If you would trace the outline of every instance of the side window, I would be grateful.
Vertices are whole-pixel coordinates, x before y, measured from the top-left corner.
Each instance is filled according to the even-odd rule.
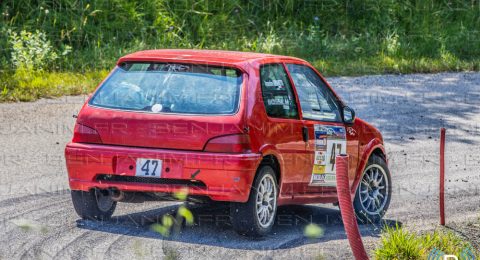
[[[294,94],[293,93],[291,85],[286,72],[282,64],[268,64],[262,66],[260,69],[260,76],[263,100],[266,108],[267,115],[271,117],[280,118],[298,118],[298,112]]]
[[[303,117],[307,119],[336,122],[341,122],[340,110],[336,101],[336,98],[330,90],[316,73],[316,72],[307,66],[294,64],[286,64],[296,88],[302,111]]]

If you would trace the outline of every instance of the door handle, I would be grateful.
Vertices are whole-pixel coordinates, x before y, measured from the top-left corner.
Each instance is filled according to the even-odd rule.
[[[308,142],[309,140],[309,133],[308,128],[307,126],[303,126],[302,131],[302,135],[304,142]]]

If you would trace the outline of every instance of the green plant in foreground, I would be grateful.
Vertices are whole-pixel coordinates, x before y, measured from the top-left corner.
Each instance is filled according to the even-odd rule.
[[[324,234],[324,229],[318,225],[311,223],[307,225],[304,230],[304,236],[313,239],[322,237]]]
[[[182,204],[178,209],[175,217],[169,214],[163,215],[161,223],[156,223],[151,225],[151,229],[156,232],[161,234],[162,236],[166,237],[171,236],[172,230],[174,234],[179,234],[183,221],[185,221],[186,225],[194,225],[194,220],[192,212],[186,207]],[[175,198],[181,201],[186,201],[188,194],[188,190],[184,189],[174,193]]]
[[[37,222],[27,219],[13,219],[12,222],[14,224],[22,230],[26,232],[37,232],[42,233],[44,234],[48,232],[48,227]]]
[[[387,227],[384,232],[381,239],[381,246],[375,250],[375,257],[378,259],[420,259],[423,254],[420,239],[416,235],[409,232],[397,226],[396,228]]]
[[[375,259],[396,259],[400,260],[407,259],[426,259],[433,249],[437,249],[447,254],[451,254],[459,256],[461,252],[467,249],[473,250],[470,244],[462,239],[451,231],[436,230],[432,233],[420,234],[410,232],[400,227],[396,226],[397,227],[386,227],[383,234],[382,234],[380,246],[374,251]]]

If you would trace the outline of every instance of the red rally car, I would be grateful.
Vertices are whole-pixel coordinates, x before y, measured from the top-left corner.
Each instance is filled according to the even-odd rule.
[[[366,222],[377,222],[382,218],[390,203],[392,187],[382,136],[376,128],[355,116],[355,112],[344,103],[317,70],[304,60],[291,57],[257,53],[199,50],[148,50],[127,55],[119,59],[115,68],[83,106],[76,121],[73,139],[66,147],[65,155],[74,208],[81,218],[105,220],[113,214],[117,202],[129,202],[133,200],[163,200],[178,192],[188,191],[188,200],[200,202],[230,202],[231,224],[240,235],[261,236],[270,232],[275,221],[277,206],[286,204],[331,203],[338,202],[335,184],[335,155],[348,154],[352,200],[359,220]]]

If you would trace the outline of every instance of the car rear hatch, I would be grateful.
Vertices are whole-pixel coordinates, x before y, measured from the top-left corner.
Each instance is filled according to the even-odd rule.
[[[209,139],[222,135],[237,134],[242,132],[240,115],[211,117],[201,116],[178,116],[130,112],[111,110],[86,106],[79,117],[77,123],[87,126],[96,130],[100,137],[102,144],[107,144],[140,147],[192,150],[202,150]]]
[[[243,121],[241,99],[244,80],[244,74],[237,69],[194,64],[150,63],[126,63],[116,68],[82,109],[77,120],[77,124],[86,127],[92,132],[96,131],[102,144],[170,149],[193,150],[203,150],[208,141],[215,137],[243,133]]]

